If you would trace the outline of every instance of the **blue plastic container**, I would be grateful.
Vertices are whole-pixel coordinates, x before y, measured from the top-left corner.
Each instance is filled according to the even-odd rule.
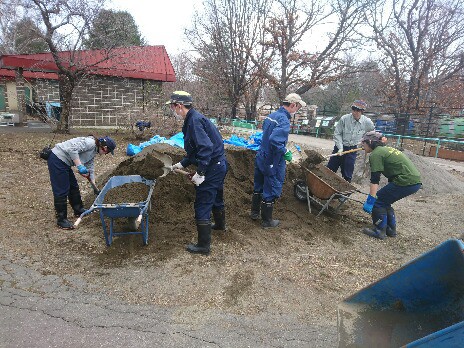
[[[464,347],[464,245],[462,241],[452,239],[445,242],[433,249],[408,263],[395,272],[370,285],[349,297],[339,304],[338,319],[339,347]]]

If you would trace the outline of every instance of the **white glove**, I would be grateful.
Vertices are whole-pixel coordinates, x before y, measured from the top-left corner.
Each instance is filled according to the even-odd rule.
[[[171,171],[174,171],[176,169],[180,169],[180,170],[184,169],[184,168],[180,162],[177,163],[171,166]]]
[[[343,151],[343,149],[339,149],[337,153],[338,156],[341,156]]]
[[[202,176],[197,173],[195,173],[191,180],[196,186],[198,186],[205,180],[205,176]]]

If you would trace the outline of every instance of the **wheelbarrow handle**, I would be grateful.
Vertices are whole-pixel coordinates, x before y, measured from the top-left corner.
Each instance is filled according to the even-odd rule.
[[[81,221],[82,221],[83,217],[91,213],[91,211],[92,213],[94,209],[93,207],[88,210],[84,211],[75,222],[73,226],[75,227],[73,228],[77,228]]]
[[[335,156],[339,156],[350,153],[356,152],[364,149],[362,148],[357,148],[353,149],[337,153],[332,154],[324,157],[327,159],[328,159]]]

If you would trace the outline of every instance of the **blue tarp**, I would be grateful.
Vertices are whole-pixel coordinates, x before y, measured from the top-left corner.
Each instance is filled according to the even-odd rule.
[[[256,151],[258,150],[261,143],[262,136],[262,132],[257,132],[250,136],[249,141],[244,138],[233,135],[228,139],[224,139],[224,144],[230,144],[241,147],[245,147],[252,150]]]
[[[184,146],[183,133],[179,132],[173,136],[168,140],[167,138],[156,135],[149,140],[145,142],[139,144],[138,146],[133,144],[129,143],[126,150],[126,154],[129,156],[132,156],[142,151],[146,147],[154,144],[161,143],[165,143],[182,148],[183,150]]]
[[[60,102],[46,102],[45,105],[46,113],[49,118],[55,118],[58,120],[60,119],[61,113],[61,107]]]
[[[132,144],[128,144],[126,152],[127,156],[132,156],[142,151],[143,148],[157,143],[165,143],[182,148],[184,148],[184,144],[183,133],[179,132],[173,136],[169,139],[156,135],[149,140],[142,143],[138,146]],[[248,140],[244,138],[233,135],[228,139],[224,139],[224,144],[231,144],[236,146],[243,147],[256,151],[258,150],[262,140],[262,132],[256,132],[251,135]],[[296,149],[301,152],[301,148],[297,145],[295,145]]]

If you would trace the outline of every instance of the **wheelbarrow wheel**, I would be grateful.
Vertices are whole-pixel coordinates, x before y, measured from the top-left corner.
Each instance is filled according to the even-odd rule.
[[[306,183],[302,180],[299,180],[295,182],[294,187],[294,195],[299,201],[306,202],[307,200],[307,187]]]

